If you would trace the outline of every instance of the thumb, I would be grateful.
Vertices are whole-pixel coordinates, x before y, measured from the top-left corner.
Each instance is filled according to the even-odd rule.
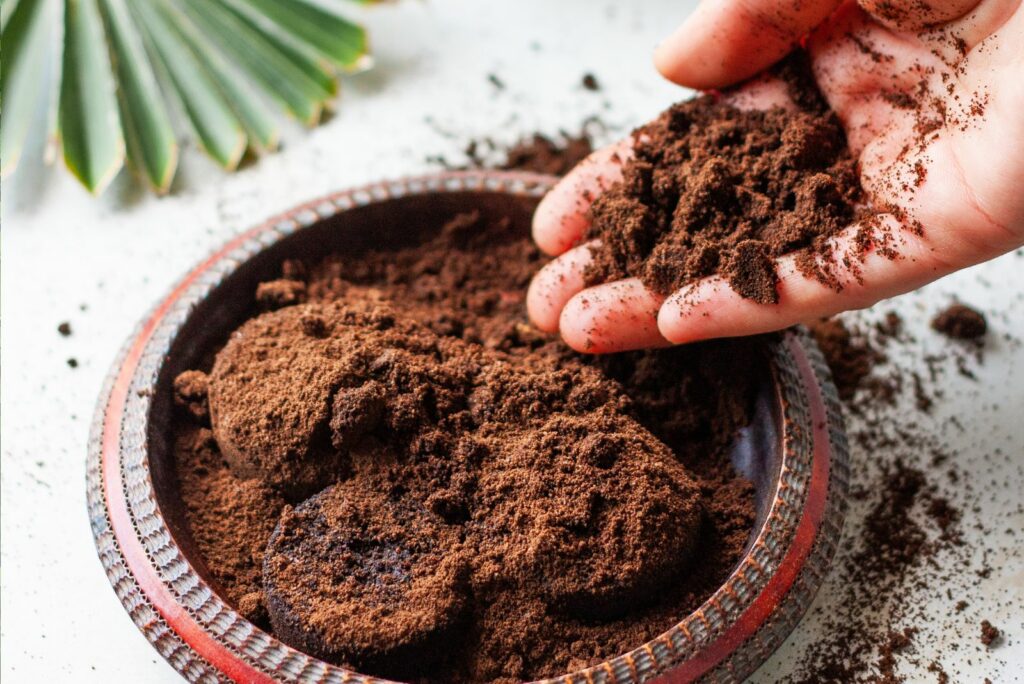
[[[802,2],[783,2],[779,0],[705,0],[676,31],[657,48],[654,61],[657,68],[668,79],[681,85],[701,90],[721,88],[747,79],[778,61],[793,49],[803,37],[829,16],[842,0],[806,0]]]

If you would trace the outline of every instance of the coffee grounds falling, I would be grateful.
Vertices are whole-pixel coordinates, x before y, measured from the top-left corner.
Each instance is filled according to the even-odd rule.
[[[844,131],[835,115],[826,110],[811,77],[795,67],[801,56],[797,52],[782,68],[803,110],[743,111],[721,101],[718,95],[707,95],[675,105],[633,134],[633,157],[623,163],[623,179],[596,198],[590,210],[591,225],[585,239],[600,241],[584,274],[588,286],[634,276],[655,292],[665,296],[701,278],[721,274],[738,294],[763,304],[777,303],[775,257],[798,252],[797,264],[801,272],[835,289],[841,288],[827,241],[857,218],[861,193],[855,160],[848,151]]]
[[[600,358],[581,357],[526,324],[521,297],[542,259],[523,228],[466,213],[411,246],[329,257],[318,263],[285,262],[280,279],[261,286],[263,308],[284,307],[250,320],[244,329],[259,333],[244,354],[236,341],[228,345],[209,374],[189,371],[178,383],[178,472],[195,543],[221,593],[249,618],[303,648],[379,674],[407,675],[414,666],[417,681],[512,681],[558,675],[624,652],[658,635],[691,611],[720,585],[741,555],[754,521],[752,488],[729,465],[729,444],[749,418],[762,341],[749,339]],[[378,639],[358,653],[328,646],[345,641],[342,631],[315,639],[282,633],[298,614],[305,626],[370,595],[357,583],[297,612],[274,603],[304,577],[331,578],[314,536],[283,543],[282,530],[310,529],[294,521],[327,504],[341,518],[371,510],[396,514],[449,549],[452,564],[421,586],[459,592],[450,610],[420,604],[399,625],[399,640]],[[223,376],[228,366],[276,387],[266,374],[277,359],[305,375],[304,397],[325,409],[319,424],[296,444],[241,431],[225,440],[257,458],[226,460],[212,437],[204,388],[210,387],[217,426],[225,414]],[[407,559],[422,554],[383,519],[370,517],[371,538],[347,552],[345,567],[387,567],[403,573]],[[335,455],[339,484],[317,467],[300,488],[278,475],[311,449]],[[349,512],[338,508],[338,491],[353,487],[383,503]],[[286,406],[269,401],[254,429],[293,419]],[[295,576],[282,583],[273,558],[282,552],[296,554]],[[330,349],[319,363],[305,363],[296,350]],[[237,493],[244,486],[267,492],[258,503]],[[317,373],[342,380],[321,394]],[[455,530],[457,541],[445,542],[440,530]]]

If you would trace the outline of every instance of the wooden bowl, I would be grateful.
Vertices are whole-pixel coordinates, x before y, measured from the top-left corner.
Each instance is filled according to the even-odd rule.
[[[527,225],[536,203],[555,181],[553,177],[513,172],[469,171],[387,182],[335,194],[297,207],[237,236],[196,267],[145,317],[122,351],[103,389],[91,432],[87,471],[88,505],[98,554],[116,593],[137,626],[171,665],[190,681],[285,682],[380,682],[300,653],[242,618],[215,593],[187,532],[169,447],[172,379],[250,315],[256,283],[275,276],[284,257],[310,257],[395,240],[412,226],[437,226],[457,212],[478,209],[485,218],[508,216],[520,227]],[[694,612],[650,642],[596,666],[551,680],[566,683],[737,682],[755,670],[790,633],[811,601],[826,572],[841,533],[849,475],[848,451],[836,393],[818,349],[803,329],[784,332],[773,344],[753,423],[742,431],[733,453],[733,465],[756,484],[757,520],[745,553],[725,583]]]

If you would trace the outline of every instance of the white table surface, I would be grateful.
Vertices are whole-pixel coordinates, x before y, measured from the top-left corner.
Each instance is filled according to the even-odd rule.
[[[101,199],[91,198],[63,171],[27,159],[17,175],[2,184],[2,446],[0,534],[0,674],[5,682],[169,682],[180,681],[131,623],[112,591],[96,557],[85,508],[84,465],[88,427],[100,387],[117,350],[137,320],[191,265],[231,236],[272,213],[333,190],[376,179],[433,170],[426,157],[440,153],[455,161],[468,138],[491,136],[507,142],[532,131],[577,130],[584,118],[597,113],[611,128],[604,139],[611,140],[685,94],[658,77],[649,63],[653,46],[692,9],[693,2],[588,2],[436,0],[354,10],[370,27],[377,65],[372,71],[345,79],[339,110],[327,123],[307,133],[288,123],[282,150],[233,175],[224,175],[191,146],[185,151],[172,196],[150,197],[122,175]],[[1024,351],[1001,335],[1024,338],[1024,260],[1019,253],[954,276],[892,304],[933,351],[944,343],[924,331],[927,318],[954,294],[991,312],[994,334],[976,384],[953,376],[937,413],[960,412],[964,430],[950,438],[966,468],[974,468],[983,491],[971,520],[999,516],[982,545],[994,550],[992,576],[974,588],[969,615],[925,646],[969,681],[1013,681],[1024,668],[1022,609],[1024,561],[1005,530],[1024,530],[1020,491],[1024,485]],[[816,636],[816,619],[807,620],[754,679],[766,683],[789,671]],[[1006,643],[989,654],[977,646],[976,625],[985,616],[1007,631]],[[583,73],[594,72],[603,89],[595,94],[579,86]],[[826,611],[837,592],[828,583],[817,601]],[[70,321],[74,334],[62,338],[56,330],[61,321]],[[947,652],[944,640],[961,640],[961,651]],[[486,77],[492,72],[506,85],[500,92]],[[935,676],[920,669],[912,679],[934,681]],[[949,606],[936,601],[935,617],[942,617]],[[981,534],[966,524],[967,535]]]

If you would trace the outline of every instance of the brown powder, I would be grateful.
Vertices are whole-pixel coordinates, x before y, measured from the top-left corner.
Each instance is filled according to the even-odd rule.
[[[180,427],[175,449],[180,459],[187,458],[187,467],[179,468],[180,495],[185,504],[193,540],[202,552],[202,558],[217,584],[224,589],[225,596],[246,618],[265,626],[267,617],[262,585],[261,567],[264,551],[285,501],[270,488],[256,480],[245,480],[235,477],[226,466],[211,432],[208,428],[185,424]]]
[[[991,624],[990,620],[982,620],[980,627],[980,639],[983,645],[990,647],[998,640],[1001,635],[1001,631]]]
[[[953,371],[971,378],[958,345],[950,345],[949,351],[919,359],[928,367],[924,373],[908,367],[908,358],[919,357],[918,344],[899,316],[890,311],[868,326],[852,315],[820,321],[811,327],[832,370],[843,400],[853,451],[855,477],[851,490],[851,511],[844,536],[848,544],[839,552],[831,574],[836,596],[809,622],[815,631],[813,642],[801,656],[795,672],[787,681],[804,683],[862,681],[900,682],[912,680],[904,672],[908,664],[934,673],[939,681],[951,681],[942,663],[924,658],[923,648],[963,649],[964,642],[950,641],[950,635],[977,635],[978,623],[968,618],[970,592],[989,571],[985,552],[974,543],[970,546],[962,529],[969,524],[990,533],[984,520],[969,518],[979,510],[965,505],[977,480],[960,468],[941,435],[948,429],[962,430],[957,413],[941,422],[932,417],[933,405],[942,408],[946,373]],[[926,607],[939,588],[949,602],[949,616],[940,616]]]
[[[855,336],[840,318],[829,318],[812,323],[809,327],[829,367],[840,398],[845,401],[851,400],[877,365],[885,360],[885,356],[861,335]]]
[[[285,641],[323,659],[353,664],[392,677],[409,677],[436,664],[447,642],[457,638],[468,608],[468,555],[461,551],[458,527],[448,526],[430,514],[412,497],[391,495],[354,479],[330,486],[280,516],[263,560],[263,581],[273,630]]]
[[[539,133],[523,139],[506,149],[505,160],[497,167],[506,170],[518,170],[557,175],[563,175],[567,173],[593,151],[589,135],[584,132],[578,135],[563,135],[555,140]]]
[[[675,105],[650,124],[634,131],[634,157],[623,164],[623,179],[597,198],[590,210],[592,223],[586,238],[601,240],[584,275],[589,285],[635,275],[656,292],[666,295],[700,278],[721,274],[740,295],[761,303],[777,302],[774,257],[797,252],[800,271],[835,289],[840,288],[827,240],[853,221],[861,195],[855,160],[848,150],[841,125],[833,114],[825,111],[810,76],[800,78],[795,56],[782,67],[798,102],[807,108],[794,113],[778,108],[767,111],[740,111],[711,94]]]
[[[173,384],[174,392],[174,401],[176,405],[182,407],[196,419],[203,422],[209,417],[208,394],[208,375],[200,371],[185,371],[176,377]]]
[[[974,340],[984,337],[987,331],[987,323],[983,314],[968,306],[961,304],[952,304],[937,314],[931,321],[931,328],[953,339]]]
[[[591,117],[584,122],[577,133],[563,131],[556,135],[547,135],[539,132],[526,135],[510,144],[503,144],[489,137],[470,140],[464,147],[465,162],[453,163],[443,156],[435,155],[428,157],[427,161],[439,164],[447,169],[475,169],[479,168],[524,171],[556,175],[565,175],[592,152],[594,135],[604,129],[604,125],[597,117]]]
[[[207,381],[215,441],[204,413],[204,374],[190,371],[177,380],[179,476],[194,540],[216,583],[235,606],[246,596],[252,616],[287,641],[316,655],[387,676],[414,676],[419,681],[512,681],[557,675],[624,652],[652,638],[686,615],[720,585],[741,555],[753,525],[752,488],[729,465],[729,448],[738,428],[748,422],[763,343],[755,338],[596,358],[578,356],[526,324],[521,298],[541,259],[525,231],[467,213],[408,246],[331,256],[318,263],[285,262],[279,290],[302,293],[300,304],[275,296],[260,301],[269,310],[244,324],[218,355]],[[270,492],[258,502],[248,499],[247,489]],[[205,435],[201,443],[184,438],[198,429]]]

